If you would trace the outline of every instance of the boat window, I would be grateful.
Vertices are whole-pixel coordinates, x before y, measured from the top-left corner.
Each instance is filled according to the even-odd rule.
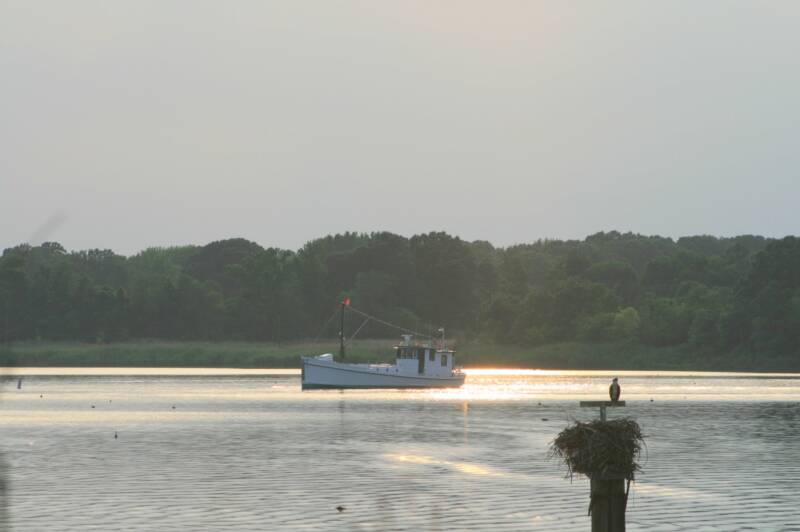
[[[446,354],[442,354],[441,359],[441,365],[443,366],[447,366],[448,364],[448,355]]]
[[[430,351],[429,349],[429,361],[433,362],[435,359],[435,352],[432,348]]]

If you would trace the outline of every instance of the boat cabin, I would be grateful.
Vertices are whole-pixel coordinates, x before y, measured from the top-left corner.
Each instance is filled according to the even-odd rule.
[[[403,335],[403,340],[396,348],[396,364],[401,373],[409,374],[414,373],[427,376],[448,376],[452,374],[454,366],[454,351],[446,348],[438,349],[428,343],[416,343],[412,341],[412,335]]]

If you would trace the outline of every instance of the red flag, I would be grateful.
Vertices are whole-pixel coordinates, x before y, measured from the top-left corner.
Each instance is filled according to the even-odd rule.
[[[350,297],[346,297],[343,302],[344,305],[346,306],[350,306],[351,301]]]

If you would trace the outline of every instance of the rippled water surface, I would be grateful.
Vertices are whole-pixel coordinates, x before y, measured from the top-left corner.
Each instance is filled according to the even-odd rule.
[[[569,421],[591,419],[597,412],[577,407],[580,399],[604,399],[611,374],[599,372],[471,371],[463,389],[440,391],[300,391],[298,372],[287,371],[19,369],[0,373],[0,486],[5,485],[0,512],[0,529],[22,530],[588,530],[588,480],[564,478],[565,468],[547,456],[548,444]],[[610,417],[628,415],[639,421],[647,436],[646,463],[633,488],[627,512],[628,530],[800,530],[800,375],[703,374],[620,372],[626,408],[610,411]]]

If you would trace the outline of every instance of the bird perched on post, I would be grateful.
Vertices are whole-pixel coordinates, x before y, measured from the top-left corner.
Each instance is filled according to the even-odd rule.
[[[621,392],[621,388],[618,382],[618,378],[613,378],[612,383],[609,388],[609,394],[612,402],[618,402]]]

